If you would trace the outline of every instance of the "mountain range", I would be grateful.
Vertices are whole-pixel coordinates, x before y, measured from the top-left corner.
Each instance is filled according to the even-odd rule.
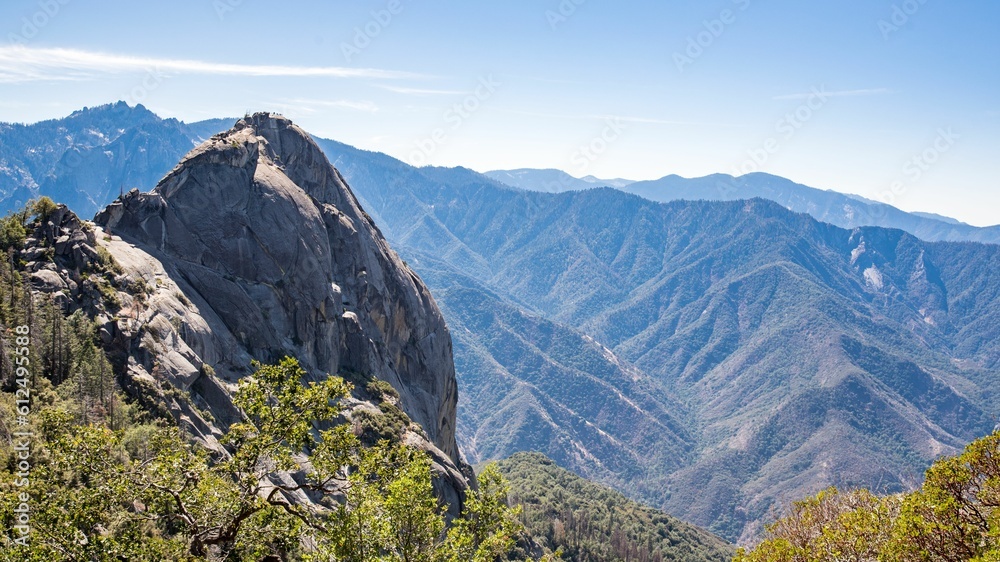
[[[618,178],[614,179],[601,179],[591,175],[581,178],[577,178],[561,170],[553,169],[517,169],[515,170],[498,170],[485,172],[484,175],[508,185],[528,190],[550,192],[556,193],[566,191],[582,190],[605,186],[619,188],[624,188],[635,181]]]
[[[990,430],[995,413],[995,371],[998,359],[995,328],[998,247],[990,245],[924,242],[902,231],[877,228],[840,229],[766,201],[656,203],[611,189],[553,194],[503,189],[466,170],[424,169],[378,177],[384,157],[323,143],[325,151],[335,154],[371,213],[379,215],[419,272],[442,268],[422,258],[430,253],[477,277],[473,285],[454,275],[424,273],[457,334],[456,359],[465,403],[461,438],[467,452],[493,458],[518,450],[543,450],[561,465],[605,482],[732,539],[751,540],[775,505],[827,485],[864,485],[890,491],[913,488],[929,461]],[[603,346],[603,360],[583,366],[583,377],[559,367],[586,355],[564,343],[582,340]],[[515,316],[476,292],[479,284],[522,310]],[[541,336],[531,327],[550,322],[579,338]],[[596,375],[608,398],[583,384]],[[613,366],[630,372],[631,384],[623,386]],[[657,438],[660,448],[646,446],[647,433]],[[670,420],[657,415],[661,403]]]
[[[734,179],[734,190],[719,191],[725,176],[686,180],[676,177],[621,186],[667,203],[608,188],[533,191],[463,168],[415,168],[390,157],[321,138],[315,141],[351,185],[365,213],[421,277],[437,301],[452,334],[459,391],[457,441],[469,461],[503,458],[519,451],[542,451],[560,465],[735,540],[752,541],[777,505],[832,484],[898,491],[914,487],[930,461],[989,431],[997,414],[998,313],[1000,246],[965,242],[929,242],[925,239],[986,238],[989,230],[899,211],[882,213],[884,221],[905,221],[914,232],[864,225],[864,212],[879,213],[878,205],[759,174]],[[124,177],[146,191],[191,147],[223,122],[182,123],[157,118],[143,108],[118,104],[78,112],[69,118],[35,125],[1,125],[3,204],[44,193],[85,213],[119,195]],[[74,166],[59,166],[73,154],[89,155]],[[804,205],[827,222],[793,211]],[[849,220],[843,203],[857,209]]]
[[[218,118],[189,123],[160,118],[141,105],[133,106],[119,102],[93,108],[84,108],[67,117],[32,124],[0,123],[0,212],[16,209],[32,198],[45,195],[64,201],[83,216],[91,216],[116,197],[134,187],[154,185],[191,148],[235,122],[236,118]],[[557,193],[609,186],[656,201],[693,200],[738,200],[758,197],[775,201],[787,208],[845,228],[879,226],[902,229],[928,241],[972,241],[1000,244],[1000,226],[975,227],[935,213],[909,212],[858,196],[808,187],[774,175],[756,172],[738,177],[716,174],[695,179],[671,175],[655,180],[602,179],[591,175],[579,179],[559,169],[522,169],[486,171],[483,175],[507,185],[527,190]]]
[[[69,208],[42,197],[22,213],[3,217],[3,243],[12,266],[1,273],[6,298],[0,305],[5,325],[33,325],[32,364],[41,365],[35,408],[74,423],[59,427],[78,432],[65,446],[74,454],[69,470],[81,473],[62,482],[66,471],[52,469],[64,444],[47,429],[44,444],[33,443],[41,476],[31,480],[42,491],[31,521],[44,537],[30,544],[30,553],[65,557],[67,535],[81,557],[154,555],[169,560],[204,540],[193,558],[232,559],[298,559],[316,545],[312,535],[297,536],[297,528],[249,518],[234,503],[272,502],[299,517],[345,491],[338,478],[299,488],[311,475],[295,461],[252,463],[261,473],[246,480],[251,488],[232,499],[228,473],[219,482],[203,472],[209,455],[222,471],[243,442],[231,438],[249,424],[263,432],[269,427],[247,412],[247,387],[270,393],[286,369],[298,370],[308,387],[283,388],[263,416],[281,415],[317,399],[333,372],[351,381],[337,407],[339,428],[325,440],[353,434],[374,451],[399,443],[427,454],[429,471],[420,502],[435,514],[440,504],[457,517],[477,480],[456,447],[456,383],[450,332],[425,284],[393,251],[342,178],[306,133],[280,116],[258,112],[193,148],[150,193],[132,190],[103,209],[92,222],[81,221]],[[517,495],[509,499],[535,514],[526,534],[512,527],[505,531],[523,547],[523,559],[536,559],[564,545],[570,560],[601,562],[625,557],[643,560],[729,560],[734,549],[719,537],[574,476],[537,454],[517,461]],[[145,511],[181,509],[187,518],[201,517],[202,506],[214,500],[211,516],[235,518],[237,548],[253,539],[260,550],[235,550],[209,534],[188,538],[178,526],[150,527],[138,536],[121,531],[123,520],[170,521],[170,514],[148,517]],[[174,471],[188,482],[207,482],[210,498],[179,488],[162,507],[149,501],[149,482]],[[95,443],[78,435],[89,431],[127,438],[106,463],[80,460]],[[0,363],[4,419],[11,415],[15,386],[13,349],[5,347]],[[159,428],[172,440],[174,425],[194,444],[192,458],[160,450],[163,441],[142,437]],[[546,537],[547,512],[532,511],[540,504],[568,516],[566,532]],[[139,476],[141,485],[120,487],[117,483],[166,455],[169,467]],[[4,559],[23,559],[29,552],[7,541]],[[539,479],[565,491],[552,499],[535,487]],[[604,532],[609,516],[628,532]],[[501,484],[484,473],[479,492]],[[398,460],[376,456],[380,471]],[[108,504],[78,492],[94,489]],[[364,517],[383,518],[367,504]],[[415,479],[409,479],[404,492],[412,495]],[[132,464],[131,453],[146,456]],[[356,555],[358,547],[339,545]],[[116,462],[130,467],[116,473]],[[261,365],[282,360],[278,368]],[[189,450],[179,438],[173,445]]]
[[[752,173],[737,177],[723,174],[717,174],[699,178],[688,179],[673,175],[652,181],[634,182],[623,188],[627,191],[655,201],[670,201],[683,199],[729,201],[759,197],[777,202],[792,211],[809,214],[818,220],[848,229],[863,226],[879,226],[904,230],[922,239],[930,241],[970,241],[1000,244],[1000,226],[974,227],[951,218],[931,213],[908,213],[890,205],[858,196],[808,187],[778,176],[762,173]]]
[[[736,177],[725,174],[715,174],[703,177],[689,178],[673,175],[650,181],[602,180],[591,176],[579,179],[557,170],[521,169],[517,170],[485,172],[487,176],[512,186],[534,191],[557,192],[588,189],[595,187],[611,187],[655,201],[697,200],[728,201],[758,198],[768,199],[779,203],[792,211],[809,214],[818,220],[846,228],[862,226],[879,226],[902,229],[928,241],[974,241],[988,243],[1000,243],[1000,226],[977,227],[934,213],[906,212],[887,204],[871,200],[860,196],[809,187],[778,176],[758,172]]]
[[[216,120],[187,124],[171,119],[161,119],[141,105],[133,107],[123,102],[79,110],[65,118],[30,124],[0,123],[0,208],[3,212],[18,209],[33,197],[48,196],[69,206],[82,217],[91,217],[121,194],[135,187],[149,190],[191,149],[212,135],[231,126],[235,119]]]

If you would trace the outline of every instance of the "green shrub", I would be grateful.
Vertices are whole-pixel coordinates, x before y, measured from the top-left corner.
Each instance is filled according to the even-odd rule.
[[[107,249],[102,246],[98,246],[96,250],[100,261],[99,265],[101,269],[107,272],[118,275],[123,274],[124,270]]]
[[[43,196],[29,203],[31,214],[35,217],[43,222],[47,220],[52,213],[59,207],[53,200],[46,196]]]
[[[0,249],[5,251],[10,248],[19,249],[23,246],[27,233],[22,222],[21,214],[11,213],[0,219]]]
[[[365,387],[368,393],[374,398],[382,400],[399,400],[399,395],[395,388],[388,382],[378,379],[372,379]]]
[[[398,443],[401,439],[403,433],[410,423],[408,416],[397,407],[389,403],[382,403],[379,412],[363,409],[355,410],[352,414],[353,421],[360,426],[360,438],[363,443],[374,444],[380,441],[387,441],[391,443]]]

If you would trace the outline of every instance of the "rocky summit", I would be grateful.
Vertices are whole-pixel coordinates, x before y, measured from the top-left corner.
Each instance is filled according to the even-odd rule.
[[[172,387],[190,394],[195,408],[181,408],[173,415],[204,444],[217,448],[216,438],[237,415],[230,399],[238,380],[251,372],[251,361],[272,362],[286,355],[298,358],[306,371],[316,378],[334,374],[380,378],[398,390],[401,408],[419,428],[411,425],[404,439],[432,454],[443,498],[456,510],[470,477],[456,446],[455,425],[457,395],[451,337],[439,310],[425,285],[390,247],[335,168],[306,133],[284,117],[259,112],[194,148],[150,193],[131,191],[98,214],[96,242],[108,251],[127,277],[143,287],[141,299],[123,292],[117,327],[129,341],[126,378],[140,384]]]

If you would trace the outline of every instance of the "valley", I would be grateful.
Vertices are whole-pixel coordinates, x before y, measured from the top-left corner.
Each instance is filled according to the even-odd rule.
[[[456,438],[468,462],[502,459],[521,451],[541,451],[559,465],[737,542],[753,541],[776,507],[831,485],[892,493],[914,488],[931,461],[989,432],[996,422],[996,369],[999,362],[997,246],[967,242],[932,242],[899,230],[844,222],[833,212],[843,197],[767,176],[627,183],[619,190],[601,187],[555,193],[517,188],[464,168],[416,168],[387,156],[321,138],[315,141],[347,181],[368,216],[427,285],[439,305],[453,337],[458,394]],[[76,142],[18,170],[52,170],[45,183],[22,180],[3,200],[45,194],[85,209],[118,196],[113,183],[148,190],[148,178],[167,173],[173,165],[165,155],[187,150],[222,124],[219,120],[190,125],[157,119],[142,108],[114,105],[82,111],[64,121],[24,130],[20,147],[72,128],[135,131],[145,154],[164,154],[162,162],[131,157],[136,145],[73,131],[91,151],[112,156],[65,170],[57,164],[80,150]],[[892,211],[883,216],[905,218],[917,233],[985,238],[982,229],[941,231],[944,221]],[[798,200],[834,225],[795,212]],[[702,201],[725,180],[724,201]]]

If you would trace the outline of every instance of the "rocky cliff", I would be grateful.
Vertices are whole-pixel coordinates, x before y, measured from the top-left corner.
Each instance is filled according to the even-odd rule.
[[[114,328],[128,342],[125,379],[142,385],[175,388],[188,393],[195,408],[175,407],[174,416],[209,447],[217,446],[216,438],[237,415],[229,398],[238,380],[249,373],[251,360],[270,361],[293,355],[314,378],[340,373],[351,377],[372,377],[389,382],[400,394],[400,406],[416,424],[402,438],[431,452],[443,483],[439,490],[454,508],[469,480],[455,441],[456,385],[450,334],[434,300],[423,283],[391,249],[346,184],[308,135],[287,119],[269,114],[254,114],[190,152],[150,193],[130,192],[98,214],[95,242],[108,250],[129,283],[142,290],[123,295]]]

